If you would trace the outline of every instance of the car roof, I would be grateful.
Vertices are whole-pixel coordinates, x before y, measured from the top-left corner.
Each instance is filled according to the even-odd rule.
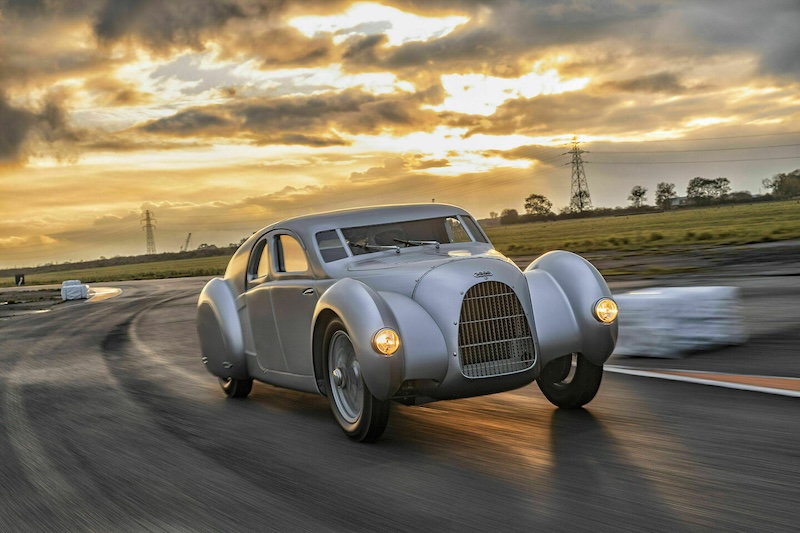
[[[416,220],[456,215],[470,215],[464,209],[452,205],[430,203],[432,204],[405,204],[347,209],[322,213],[306,215],[283,220],[268,227],[263,230],[284,229],[293,231],[305,236],[310,236],[320,231],[341,228],[355,227],[404,221],[409,220]]]

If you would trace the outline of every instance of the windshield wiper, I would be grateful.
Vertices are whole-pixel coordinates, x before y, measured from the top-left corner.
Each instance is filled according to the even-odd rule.
[[[355,246],[361,248],[365,250],[393,250],[399,254],[400,252],[400,246],[394,246],[372,245],[366,242],[360,243],[351,241],[347,241],[349,246]]]
[[[394,241],[410,246],[435,245],[436,249],[439,249],[440,245],[439,241],[431,240],[411,240],[399,239],[395,238]]]

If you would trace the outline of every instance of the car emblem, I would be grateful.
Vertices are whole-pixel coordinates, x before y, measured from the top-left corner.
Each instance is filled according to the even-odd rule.
[[[480,272],[476,272],[472,275],[476,278],[482,278],[480,277],[487,278],[494,275],[491,271],[478,271]]]

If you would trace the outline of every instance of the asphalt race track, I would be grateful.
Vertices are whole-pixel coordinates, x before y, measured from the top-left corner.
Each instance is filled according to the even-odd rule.
[[[117,283],[121,295],[95,303],[77,302],[54,306],[50,312],[0,320],[0,532],[53,531],[189,531],[784,531],[797,530],[800,511],[800,398],[606,372],[598,397],[583,410],[562,412],[547,402],[535,385],[505,394],[412,407],[396,405],[383,439],[373,446],[349,442],[334,421],[325,398],[257,384],[247,401],[225,400],[216,380],[201,365],[194,323],[195,301],[205,278]],[[610,364],[651,370],[674,369],[800,379],[800,277],[796,274],[724,279],[743,288],[750,338],[747,344],[680,359],[612,359]]]

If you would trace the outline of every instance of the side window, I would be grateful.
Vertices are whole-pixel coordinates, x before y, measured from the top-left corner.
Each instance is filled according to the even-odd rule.
[[[462,225],[460,220],[455,217],[448,217],[445,222],[450,242],[456,243],[471,242],[471,240],[467,232]]]
[[[289,235],[283,234],[278,236],[276,243],[276,251],[278,254],[278,272],[290,272],[299,273],[308,271],[308,264],[305,252],[298,240]]]
[[[461,216],[469,231],[477,242],[487,242],[477,223],[470,217]]]
[[[256,277],[261,278],[269,274],[269,247],[263,244],[263,248],[261,252],[260,257],[257,268]],[[266,238],[263,243],[266,244]]]
[[[248,268],[248,281],[264,277],[269,273],[269,257],[268,252],[267,239],[263,239],[256,244],[252,252]]]
[[[348,255],[343,246],[338,234],[335,230],[330,230],[316,233],[316,240],[321,256],[326,263],[347,257]]]

